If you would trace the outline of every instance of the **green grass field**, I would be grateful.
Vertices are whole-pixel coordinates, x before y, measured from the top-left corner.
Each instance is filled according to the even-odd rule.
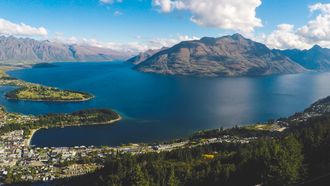
[[[35,86],[31,85],[33,86],[29,86],[21,88],[9,94],[7,94],[7,97],[14,99],[25,100],[38,100],[43,101],[41,100],[48,101],[81,101],[90,99],[92,96],[88,94],[79,92],[72,91],[62,90],[55,88],[40,86]]]

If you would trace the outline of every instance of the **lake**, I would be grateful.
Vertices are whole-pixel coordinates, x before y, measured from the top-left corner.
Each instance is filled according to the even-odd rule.
[[[2,95],[0,99],[0,104],[5,106],[8,111],[26,114],[66,113],[89,108],[112,108],[123,116],[123,120],[111,125],[104,125],[43,129],[36,132],[32,139],[32,144],[38,146],[54,146],[97,145],[109,145],[114,146],[126,143],[155,142],[190,136],[195,131],[222,127],[226,128],[238,125],[242,125],[284,117],[303,110],[316,100],[330,95],[330,73],[311,73],[258,77],[218,78],[205,78],[174,76],[168,76],[138,72],[132,69],[131,65],[120,62],[109,62],[107,63],[56,63],[57,67],[49,68],[37,68],[23,69],[9,72],[10,75],[24,80],[65,89],[89,92],[97,97],[89,101],[77,103],[55,103],[6,100]],[[12,88],[8,87],[0,87],[1,95]]]

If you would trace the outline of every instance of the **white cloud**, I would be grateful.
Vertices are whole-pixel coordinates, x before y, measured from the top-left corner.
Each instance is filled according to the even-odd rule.
[[[309,40],[319,42],[325,40],[330,40],[330,4],[323,4],[319,3],[312,5],[309,7],[311,12],[321,12],[317,15],[315,19],[308,22],[308,24],[299,29],[298,32],[301,35],[309,39]]]
[[[114,16],[119,16],[123,15],[123,12],[122,12],[118,10],[117,9],[114,13]]]
[[[293,48],[306,49],[311,47],[316,44],[325,47],[330,47],[330,4],[317,3],[309,6],[309,10],[313,13],[319,13],[305,25],[299,28],[295,29],[293,25],[287,24],[278,25],[278,28],[269,35],[264,38],[265,43],[270,47],[275,48],[284,49],[289,48]]]
[[[305,40],[304,42],[304,38],[297,34],[294,28],[294,25],[286,24],[280,24],[282,25],[278,25],[276,30],[266,37],[265,38],[265,44],[272,48],[284,49],[301,48],[309,48],[310,46]]]
[[[330,11],[330,4],[315,3],[317,4],[310,5],[309,8],[311,12],[313,12],[319,10],[324,13],[329,13]]]
[[[144,51],[150,49],[158,49],[164,47],[170,47],[176,44],[177,44],[182,41],[196,40],[200,38],[194,36],[192,37],[191,37],[187,35],[177,35],[176,37],[166,38],[157,38],[141,43],[143,47],[144,46],[146,47],[141,51]]]
[[[112,4],[116,2],[120,3],[123,1],[121,0],[100,0],[100,3],[105,4]]]
[[[6,35],[25,36],[41,36],[43,37],[48,35],[47,30],[43,27],[34,27],[27,25],[23,23],[18,24],[10,22],[10,21],[0,18],[0,34]]]
[[[85,45],[103,48],[106,48],[119,51],[123,51],[128,52],[132,54],[136,54],[140,52],[143,52],[150,49],[158,49],[164,47],[170,47],[182,41],[193,40],[200,39],[197,37],[190,37],[186,35],[177,35],[176,37],[166,38],[157,38],[149,40],[142,40],[138,42],[119,43],[117,42],[105,42],[99,41],[95,39],[89,39],[85,38],[79,39],[75,37],[66,37],[61,33],[57,33],[56,36],[53,41],[63,43],[70,44],[74,44]]]
[[[189,10],[192,14],[191,21],[201,26],[209,27],[213,27],[238,31],[245,33],[253,32],[254,28],[262,26],[262,21],[256,17],[256,8],[261,5],[261,0],[153,0],[153,6],[159,8],[159,11],[166,13],[170,12],[174,10]]]
[[[161,12],[165,12],[166,13],[170,12],[174,9],[184,9],[186,5],[185,6],[184,2],[175,0],[153,0],[152,2],[153,6],[158,7],[159,7]]]

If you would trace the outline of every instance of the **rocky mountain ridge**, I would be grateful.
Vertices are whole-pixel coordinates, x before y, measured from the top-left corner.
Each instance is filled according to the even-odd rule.
[[[127,59],[130,55],[123,52],[114,51],[114,50],[84,45],[69,44],[65,44],[53,42],[47,40],[41,41],[28,38],[18,38],[11,36],[8,37],[4,36],[0,36],[0,63],[13,64],[32,64],[44,62],[73,62],[96,61],[109,61],[118,59],[120,60]]]
[[[318,45],[314,45],[313,47],[307,50],[300,50],[296,49],[286,50],[278,50],[278,52],[282,53],[282,54],[287,56],[294,61],[301,65],[307,69],[318,71],[329,71],[330,69],[330,49],[326,48],[323,48]]]
[[[302,66],[296,63],[288,57],[282,54],[278,51],[271,50],[263,44],[245,38],[239,34],[233,34],[235,35],[217,38],[205,37],[199,40],[188,41],[184,41],[170,48],[165,49],[158,52],[137,65],[134,68],[140,71],[163,74],[184,75],[207,76],[241,76],[260,75],[283,74],[298,73],[306,71]]]

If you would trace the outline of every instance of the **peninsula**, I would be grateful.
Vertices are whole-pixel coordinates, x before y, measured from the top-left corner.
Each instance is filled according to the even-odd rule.
[[[10,76],[6,72],[7,70],[11,70],[13,67],[8,66],[0,67],[0,86],[14,86],[19,88],[7,93],[5,98],[11,99],[31,101],[39,101],[62,102],[71,102],[86,101],[93,98],[94,96],[90,94],[82,92],[66,90],[62,90],[57,88],[45,86],[38,84],[26,82],[15,78]]]
[[[47,147],[41,148],[25,145],[26,134],[25,129],[33,129],[43,127],[53,127],[92,123],[112,122],[121,119],[119,115],[109,110],[93,110],[81,111],[70,114],[59,114],[43,116],[25,116],[6,112],[3,108],[0,113],[4,122],[0,130],[0,154],[4,160],[0,165],[3,177],[3,182],[7,184],[17,184],[42,183],[60,185],[92,185],[96,183],[103,185],[107,183],[117,183],[114,185],[135,185],[136,181],[134,176],[138,174],[145,184],[139,185],[158,185],[154,181],[157,175],[165,174],[164,181],[173,180],[180,185],[188,185],[202,179],[202,183],[209,182],[213,185],[239,185],[238,178],[252,185],[263,183],[270,183],[267,185],[290,185],[315,178],[327,172],[321,168],[329,160],[324,156],[328,153],[326,141],[329,133],[330,103],[330,97],[318,101],[305,110],[290,117],[255,125],[225,129],[217,129],[195,133],[189,138],[170,141],[157,144],[130,144],[117,147],[88,147],[82,146],[78,147]],[[151,166],[154,172],[148,172],[140,171]],[[312,173],[305,174],[301,171],[304,167]],[[315,147],[312,142],[316,140],[320,141]],[[208,171],[199,168],[204,166]],[[263,172],[269,172],[266,176]]]
[[[121,116],[115,112],[109,109],[88,109],[75,112],[68,114],[50,114],[38,116],[30,115],[24,115],[16,113],[10,113],[6,111],[3,107],[0,107],[0,120],[1,118],[0,127],[0,135],[13,131],[18,130],[22,130],[24,135],[25,140],[30,141],[33,133],[38,130],[42,128],[64,127],[71,126],[92,125],[105,124],[110,124],[115,122],[121,120]],[[29,142],[24,144],[29,145]]]

